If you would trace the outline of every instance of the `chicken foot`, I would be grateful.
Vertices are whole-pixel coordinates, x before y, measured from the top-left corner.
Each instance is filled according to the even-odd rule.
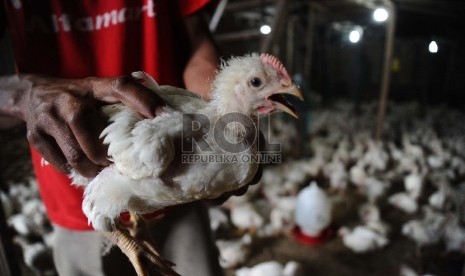
[[[123,253],[128,257],[138,276],[149,276],[147,268],[153,265],[158,272],[165,276],[180,276],[172,268],[174,264],[162,258],[152,244],[146,238],[138,239],[138,235],[146,235],[146,229],[141,229],[146,226],[142,223],[142,219],[137,215],[131,213],[131,227],[130,225],[129,233],[122,229],[119,229],[120,225],[118,225],[114,231],[108,232],[102,232],[104,235],[120,248]]]

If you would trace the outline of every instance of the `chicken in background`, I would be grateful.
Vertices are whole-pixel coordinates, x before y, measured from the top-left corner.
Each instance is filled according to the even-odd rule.
[[[41,242],[32,242],[21,236],[14,237],[14,242],[21,247],[24,263],[37,275],[54,275],[54,266],[52,254],[52,248],[47,246]]]
[[[360,225],[351,230],[347,227],[343,227],[339,229],[339,234],[342,238],[344,245],[349,248],[356,253],[363,253],[377,249],[385,246],[389,243],[389,239],[386,236],[367,226]]]
[[[447,223],[447,219],[445,215],[439,212],[435,211],[428,207],[423,207],[423,219],[414,219],[409,221],[402,226],[402,234],[410,238],[416,242],[419,247],[434,244],[441,240],[443,236]]]
[[[280,263],[276,261],[270,261],[266,262],[260,263],[250,268],[249,267],[245,267],[235,270],[235,276],[303,276],[302,268],[300,264],[294,261],[287,262],[284,266]]]
[[[229,220],[227,215],[225,211],[220,207],[211,207],[209,208],[208,208],[210,223],[210,227],[213,232],[214,232],[221,228],[225,228],[229,226]]]
[[[265,220],[263,216],[262,216],[257,208],[252,202],[247,202],[242,204],[234,206],[230,209],[230,214],[231,220],[234,226],[243,231],[248,231],[255,232],[259,229],[265,224]]]
[[[388,198],[388,202],[397,208],[403,211],[408,214],[414,214],[418,209],[418,204],[415,198],[412,198],[408,193],[404,192],[400,192],[392,195]]]
[[[30,179],[19,182],[12,182],[8,183],[8,192],[0,192],[0,195],[7,220],[7,225],[14,230],[13,243],[18,246],[22,254],[23,263],[34,273],[38,275],[54,275],[55,271],[53,263],[52,250],[52,245],[54,234],[53,230],[45,212],[45,208],[40,199],[38,191],[37,184],[34,179]]]
[[[408,266],[404,264],[400,266],[399,271],[399,276],[417,276],[419,275],[415,270]]]
[[[375,204],[371,203],[364,203],[359,209],[359,216],[362,222],[368,227],[374,230],[382,235],[386,236],[388,235],[390,231],[390,227],[387,223],[383,221],[381,217],[381,213],[379,209]]]
[[[249,234],[245,234],[242,238],[229,240],[224,240],[220,239],[216,241],[216,245],[219,251],[219,261],[220,265],[224,268],[232,268],[244,263],[247,259],[250,253],[250,246],[252,242],[252,238]]]

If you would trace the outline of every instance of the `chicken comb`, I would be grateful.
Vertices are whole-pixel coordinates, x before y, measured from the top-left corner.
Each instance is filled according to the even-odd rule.
[[[261,60],[263,64],[267,65],[275,69],[281,77],[285,80],[289,82],[289,85],[292,84],[292,80],[286,69],[282,63],[274,56],[266,53],[262,53],[260,56],[260,60]]]

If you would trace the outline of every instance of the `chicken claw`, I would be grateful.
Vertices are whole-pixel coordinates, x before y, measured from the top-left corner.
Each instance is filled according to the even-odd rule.
[[[138,276],[148,276],[149,267],[153,265],[158,272],[166,276],[180,276],[172,268],[174,264],[162,258],[154,247],[149,242],[138,239],[132,236],[127,232],[118,228],[110,232],[102,232],[104,235],[120,248],[123,253],[127,256],[135,269]]]

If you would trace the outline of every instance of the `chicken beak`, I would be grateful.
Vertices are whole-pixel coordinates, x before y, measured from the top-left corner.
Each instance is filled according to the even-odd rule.
[[[280,93],[281,94],[288,94],[297,97],[300,101],[304,101],[304,98],[302,93],[298,86],[295,85],[295,84],[291,84],[293,85],[289,88],[291,89],[286,89],[285,91]]]
[[[278,109],[289,114],[294,117],[294,118],[299,119],[299,118],[294,107],[281,96],[285,102],[284,103],[282,102],[274,101],[274,103],[277,109]]]
[[[300,100],[302,101],[304,100],[303,95],[299,88],[294,84],[292,84],[292,86],[272,95],[267,98],[273,102],[277,109],[278,109],[289,114],[295,118],[297,119],[299,118],[296,112],[296,110],[282,95],[282,94],[286,94],[291,95],[296,97]]]

